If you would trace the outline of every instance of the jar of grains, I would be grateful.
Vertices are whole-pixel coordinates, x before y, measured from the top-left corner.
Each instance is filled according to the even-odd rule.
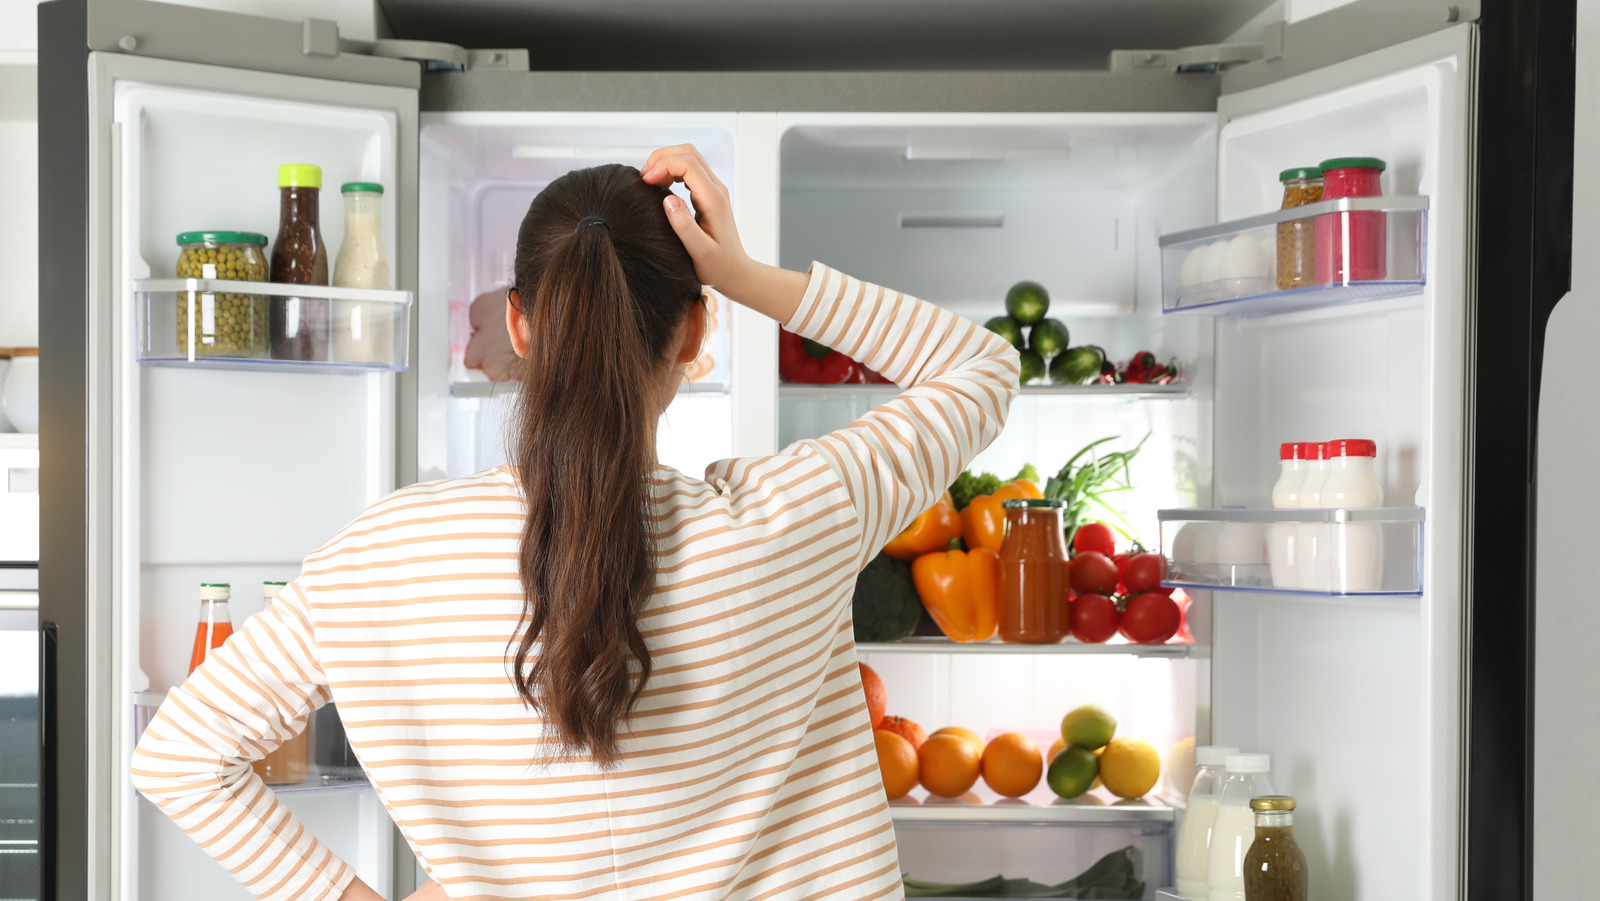
[[[178,292],[176,336],[179,350],[188,354],[192,343],[194,356],[262,357],[268,349],[268,301],[264,295],[232,292],[185,292]],[[179,234],[176,241],[181,248],[176,269],[179,278],[266,282],[268,275],[268,266],[264,251],[268,240],[264,234],[227,231],[198,231]]]
[[[1280,223],[1276,226],[1276,286],[1280,291],[1316,285],[1315,251],[1316,247],[1315,223],[1312,217]],[[1319,202],[1322,198],[1324,182],[1321,168],[1305,167],[1285,170],[1279,174],[1284,190],[1281,210]]]

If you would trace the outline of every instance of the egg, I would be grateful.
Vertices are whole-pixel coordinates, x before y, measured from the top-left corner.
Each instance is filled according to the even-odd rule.
[[[1268,277],[1269,258],[1263,251],[1260,241],[1252,233],[1239,234],[1226,244],[1220,263],[1220,277],[1231,279],[1259,279]]]
[[[1181,287],[1189,287],[1201,283],[1201,269],[1202,261],[1207,249],[1206,245],[1202,245],[1191,250],[1185,257],[1181,265],[1179,281]]]
[[[1266,558],[1264,532],[1258,524],[1248,523],[1226,523],[1218,530],[1213,548],[1214,560],[1220,564],[1238,566],[1253,566],[1261,564]]]
[[[1229,243],[1225,241],[1217,241],[1207,246],[1205,254],[1202,258],[1200,265],[1200,284],[1206,284],[1217,281],[1223,277],[1222,270],[1222,261]]]

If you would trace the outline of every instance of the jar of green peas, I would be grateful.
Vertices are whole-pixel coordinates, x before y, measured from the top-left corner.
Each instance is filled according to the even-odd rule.
[[[269,347],[268,299],[263,295],[230,291],[179,291],[177,297],[177,343],[180,351],[188,354],[192,343],[195,356],[264,357]],[[178,234],[177,243],[181,248],[176,269],[178,278],[262,282],[268,280],[268,264],[265,257],[266,236],[258,233],[227,231],[195,231]]]

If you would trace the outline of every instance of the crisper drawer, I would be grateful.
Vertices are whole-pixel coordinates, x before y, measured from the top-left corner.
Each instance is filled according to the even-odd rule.
[[[969,898],[984,897],[1149,899],[1157,888],[1172,883],[1172,823],[1137,822],[1120,825],[1039,825],[988,823],[980,826],[897,821],[895,827],[902,873],[906,880],[906,897]]]

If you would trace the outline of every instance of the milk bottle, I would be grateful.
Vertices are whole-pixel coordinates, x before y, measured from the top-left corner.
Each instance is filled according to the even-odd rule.
[[[1255,818],[1249,804],[1252,797],[1275,794],[1269,782],[1270,756],[1266,754],[1237,754],[1226,757],[1226,773],[1218,803],[1207,859],[1207,901],[1245,901],[1244,858],[1255,837]]]
[[[1341,522],[1328,526],[1324,563],[1329,589],[1341,592],[1378,591],[1382,579],[1383,561],[1382,526],[1376,522],[1355,523]],[[1365,439],[1343,439],[1327,443],[1328,472],[1320,491],[1321,505],[1328,508],[1357,509],[1381,507],[1384,499],[1382,486],[1375,473],[1376,442]]]
[[[1324,523],[1300,523],[1295,526],[1295,564],[1297,588],[1308,590],[1325,590],[1327,586],[1326,569],[1320,559],[1326,552],[1326,529]],[[1321,490],[1329,470],[1326,445],[1322,443],[1309,443],[1304,446],[1308,452],[1307,469],[1298,493],[1298,506],[1303,509],[1322,508]]]
[[[1307,450],[1311,445],[1301,442],[1291,442],[1280,445],[1281,473],[1272,490],[1272,506],[1276,509],[1299,508],[1300,494],[1309,466]],[[1296,566],[1296,547],[1297,525],[1290,523],[1275,523],[1268,529],[1268,555],[1273,586],[1283,588],[1300,587]]]
[[[1178,838],[1176,867],[1178,893],[1190,901],[1207,901],[1208,894],[1207,873],[1209,847],[1215,823],[1226,758],[1239,751],[1235,747],[1203,746],[1196,749],[1197,774],[1189,794]]]

